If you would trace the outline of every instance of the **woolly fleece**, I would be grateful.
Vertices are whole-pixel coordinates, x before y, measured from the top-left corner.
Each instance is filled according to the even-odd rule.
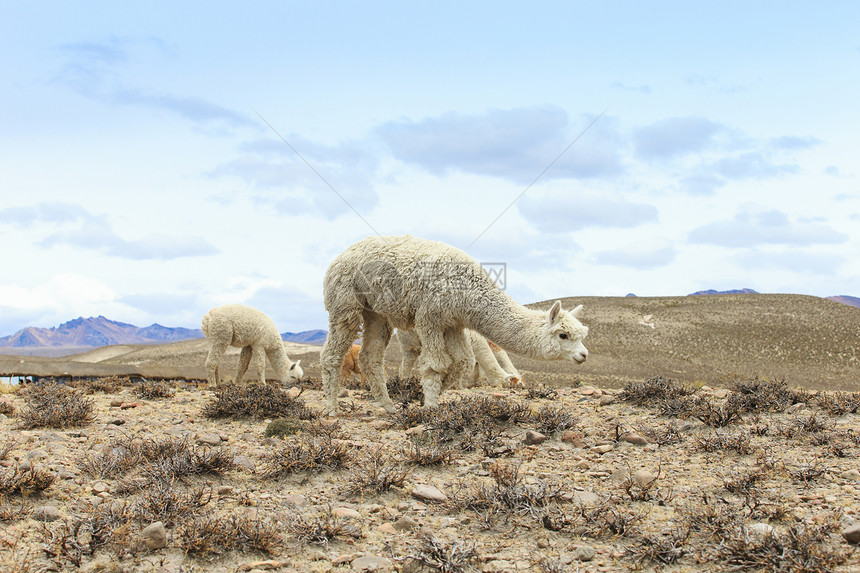
[[[437,407],[440,392],[472,368],[472,354],[464,328],[471,328],[506,350],[529,358],[548,360],[566,359],[579,363],[586,361],[588,352],[582,342],[588,331],[576,318],[582,307],[566,312],[558,300],[548,311],[531,310],[517,303],[491,280],[478,262],[464,252],[445,243],[406,236],[368,237],[352,245],[334,259],[326,273],[324,283],[324,302],[329,315],[329,333],[320,356],[327,414],[336,415],[340,371],[344,358],[359,330],[363,328],[363,345],[359,360],[361,369],[368,380],[374,399],[388,412],[395,411],[384,381],[383,356],[394,327],[401,330],[415,329],[421,341],[419,368],[426,407]]]
[[[240,384],[252,360],[259,380],[265,383],[266,355],[281,382],[286,383],[290,380],[299,380],[303,375],[300,360],[294,363],[288,357],[275,323],[264,312],[248,306],[237,304],[229,304],[213,308],[202,319],[202,329],[210,344],[206,365],[209,385],[214,387],[220,385],[220,377],[218,367],[224,353],[229,346],[242,348],[235,384]]]

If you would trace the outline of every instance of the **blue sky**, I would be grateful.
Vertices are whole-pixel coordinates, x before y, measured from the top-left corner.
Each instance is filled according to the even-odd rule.
[[[449,242],[481,260],[508,263],[508,291],[522,303],[563,296],[682,295],[698,290],[748,287],[762,292],[860,296],[860,191],[857,162],[860,134],[860,5],[853,2],[603,2],[368,2],[147,3],[139,5],[93,2],[5,3],[0,24],[3,88],[0,92],[0,166],[3,172],[0,235],[4,273],[0,278],[0,335],[98,314],[135,324],[198,327],[201,316],[214,305],[244,301],[269,313],[283,332],[327,327],[320,289],[326,266],[345,247],[370,234],[410,234]]]

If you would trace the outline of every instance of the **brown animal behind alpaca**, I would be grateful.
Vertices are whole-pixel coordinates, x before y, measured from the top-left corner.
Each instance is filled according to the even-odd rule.
[[[346,354],[341,372],[341,380],[349,380],[353,373],[358,374],[362,379],[358,361],[359,353],[361,349],[361,345],[353,344],[349,352]]]

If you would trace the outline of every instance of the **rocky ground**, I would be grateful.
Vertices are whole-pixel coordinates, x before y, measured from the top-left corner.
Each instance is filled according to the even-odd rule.
[[[391,417],[373,406],[365,389],[349,389],[338,423],[314,417],[322,408],[322,394],[312,380],[285,393],[297,416],[275,425],[261,408],[239,417],[211,417],[220,398],[211,389],[176,382],[172,396],[143,395],[130,383],[80,385],[76,394],[92,407],[89,421],[68,427],[38,427],[31,409],[42,389],[6,394],[0,400],[0,568],[13,573],[52,571],[122,572],[347,571],[661,571],[744,570],[783,571],[860,571],[858,497],[860,396],[853,394],[790,392],[777,384],[727,388],[700,387],[693,395],[674,394],[671,382],[655,379],[618,391],[586,386],[571,388],[478,388],[445,393],[437,424],[414,404]],[[324,451],[289,450],[299,445],[325,444]],[[163,450],[148,457],[137,450],[158,444]],[[139,456],[133,465],[121,466],[131,449]],[[743,409],[732,399],[749,390]]]

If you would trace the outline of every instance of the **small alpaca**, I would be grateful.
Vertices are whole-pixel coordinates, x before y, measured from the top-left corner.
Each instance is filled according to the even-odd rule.
[[[521,380],[521,376],[510,360],[505,351],[476,332],[467,329],[473,356],[474,367],[471,373],[465,372],[465,378],[451,384],[455,387],[463,388],[467,378],[474,386],[481,377],[485,377],[492,386],[507,385],[515,385]],[[419,357],[421,349],[421,344],[418,334],[414,331],[397,331],[396,336],[401,348],[402,359],[399,374],[401,378],[410,376]]]
[[[358,374],[361,378],[361,371],[358,363],[361,346],[353,343],[349,352],[346,354],[341,372],[341,378],[345,380],[350,379],[353,373]]]
[[[281,382],[286,383],[290,380],[299,380],[303,375],[300,360],[294,363],[288,357],[276,325],[266,314],[254,308],[238,304],[230,304],[213,308],[202,318],[202,329],[210,344],[206,365],[209,385],[213,387],[220,385],[219,364],[228,346],[242,348],[235,384],[240,384],[253,358],[255,370],[261,383],[265,383],[265,372],[267,356]]]
[[[363,343],[359,361],[375,401],[388,412],[395,411],[384,378],[383,357],[393,329],[415,330],[421,342],[419,365],[425,407],[437,408],[440,393],[473,369],[473,355],[465,328],[474,330],[506,350],[528,358],[544,360],[568,360],[582,364],[589,354],[582,342],[588,329],[577,320],[581,305],[568,312],[558,300],[546,311],[531,310],[517,303],[494,283],[477,261],[462,251],[443,243],[406,236],[368,237],[352,245],[334,259],[326,272],[323,291],[325,306],[329,314],[329,332],[321,354],[321,364],[326,414],[337,415],[340,370],[345,356],[359,331],[363,327]]]

